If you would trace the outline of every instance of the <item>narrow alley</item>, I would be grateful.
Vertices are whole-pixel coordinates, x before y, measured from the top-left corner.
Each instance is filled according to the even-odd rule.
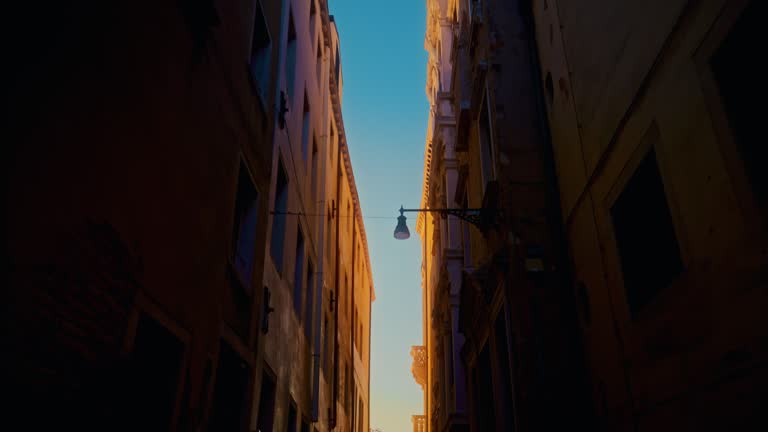
[[[757,129],[761,109],[750,107],[764,82],[757,30],[768,4],[757,0],[239,0],[136,0],[129,2],[11,2],[7,9],[8,126],[6,225],[8,276],[3,304],[5,430],[319,432],[768,431],[768,275],[768,154]]]

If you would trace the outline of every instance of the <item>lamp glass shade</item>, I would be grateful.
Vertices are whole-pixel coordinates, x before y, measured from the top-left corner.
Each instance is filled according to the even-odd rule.
[[[410,233],[408,228],[406,224],[406,217],[401,214],[398,218],[398,222],[394,232],[394,238],[400,240],[404,240],[410,238]]]

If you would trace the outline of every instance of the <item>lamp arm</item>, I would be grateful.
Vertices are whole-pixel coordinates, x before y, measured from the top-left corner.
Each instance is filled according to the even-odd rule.
[[[400,211],[401,213],[406,212],[428,212],[439,213],[444,216],[451,215],[455,216],[460,219],[472,224],[481,229],[483,222],[481,216],[481,212],[489,209],[471,208],[446,208],[424,209],[405,209],[401,207]]]

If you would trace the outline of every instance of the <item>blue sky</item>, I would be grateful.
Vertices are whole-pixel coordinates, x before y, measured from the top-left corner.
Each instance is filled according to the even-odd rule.
[[[329,11],[335,18],[340,35],[342,65],[344,81],[343,108],[344,123],[363,213],[367,217],[391,216],[391,219],[369,218],[365,221],[377,298],[373,305],[371,352],[371,427],[387,432],[404,432],[412,429],[410,415],[423,413],[422,392],[411,376],[410,346],[422,344],[420,267],[421,263],[421,243],[415,231],[415,213],[407,219],[413,237],[405,241],[394,240],[393,235],[399,205],[414,208],[419,205],[422,178],[424,146],[429,107],[425,92],[427,54],[423,44],[426,18],[426,0],[391,0],[387,1],[355,0],[329,0]]]

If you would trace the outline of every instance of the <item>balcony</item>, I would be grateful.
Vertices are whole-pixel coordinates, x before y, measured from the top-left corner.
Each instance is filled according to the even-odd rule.
[[[423,389],[426,385],[427,381],[427,353],[424,346],[412,346],[410,353],[413,359],[411,370],[415,380]]]
[[[426,417],[423,415],[413,415],[412,418],[413,428],[413,432],[425,432],[427,431],[426,424]]]

